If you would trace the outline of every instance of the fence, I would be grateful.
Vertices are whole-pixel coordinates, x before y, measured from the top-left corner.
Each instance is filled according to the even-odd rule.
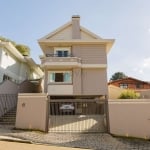
[[[106,132],[106,127],[105,120],[106,115],[105,108],[105,100],[84,99],[51,99],[49,103],[49,132]]]
[[[109,115],[110,129],[110,133],[121,136],[125,136],[136,137],[141,138],[150,139],[150,99],[129,99],[121,100],[115,99],[117,100],[109,100]]]
[[[17,104],[17,94],[0,94],[0,117],[7,113],[13,109],[16,108]]]

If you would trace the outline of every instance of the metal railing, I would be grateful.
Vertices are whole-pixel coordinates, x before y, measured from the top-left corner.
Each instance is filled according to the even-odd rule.
[[[46,54],[46,57],[75,57],[71,54]]]
[[[18,100],[17,96],[18,98],[17,94],[0,94],[0,117],[1,117],[13,109],[17,107],[17,98]]]

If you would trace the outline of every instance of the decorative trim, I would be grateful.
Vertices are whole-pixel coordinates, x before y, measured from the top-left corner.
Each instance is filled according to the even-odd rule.
[[[82,64],[82,66],[80,67],[85,68],[107,68],[107,64]]]

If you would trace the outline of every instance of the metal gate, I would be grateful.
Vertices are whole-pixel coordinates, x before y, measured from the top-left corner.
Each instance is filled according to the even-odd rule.
[[[106,125],[106,111],[105,107],[106,105],[105,100],[104,100],[84,99],[50,99],[49,106],[49,132],[106,132],[107,128]]]
[[[17,94],[0,94],[0,125],[14,125],[15,123],[16,115],[17,101],[18,97]]]

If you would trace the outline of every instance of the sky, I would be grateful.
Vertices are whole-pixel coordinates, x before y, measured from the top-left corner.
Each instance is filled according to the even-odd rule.
[[[30,47],[31,51],[31,56],[35,61],[36,63],[40,64],[39,55],[42,55],[42,52],[38,44],[37,40],[63,25],[71,20],[72,15],[80,15],[80,21],[81,25],[96,34],[103,38],[107,39],[115,39],[115,42],[111,50],[108,55],[108,81],[115,72],[124,72],[127,76],[136,78],[145,81],[150,81],[150,0],[0,0],[0,36],[8,38],[20,44],[24,44]]]

